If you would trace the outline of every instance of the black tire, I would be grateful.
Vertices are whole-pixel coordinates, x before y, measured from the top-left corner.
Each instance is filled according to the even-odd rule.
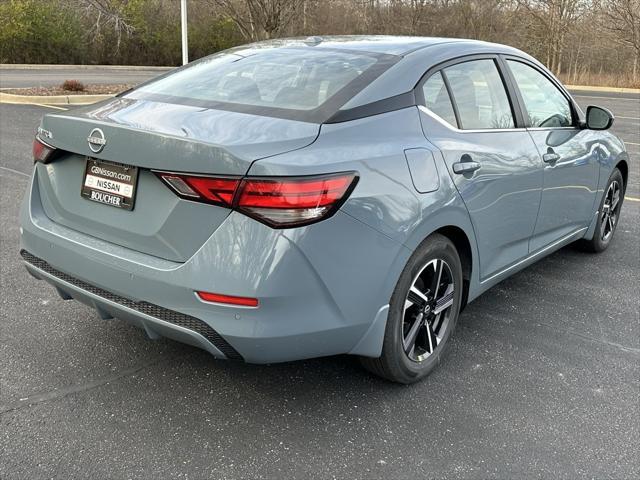
[[[424,378],[438,365],[457,322],[462,299],[463,281],[460,257],[453,243],[445,235],[433,234],[422,242],[410,258],[400,276],[391,298],[382,351],[380,358],[360,358],[361,364],[372,373],[394,382],[409,384]],[[432,285],[436,285],[435,292],[442,302],[433,301],[433,306],[413,304],[411,298],[421,300],[414,295],[410,298],[409,291],[414,284],[417,286],[424,276],[430,275],[430,268],[444,272],[439,275],[433,274],[422,283],[431,283],[429,279],[438,278]],[[413,348],[407,354],[404,343],[410,338],[416,338]],[[409,333],[414,325],[411,320],[418,322],[418,315],[422,320],[423,326],[417,326],[413,337]],[[435,328],[439,328],[437,346],[430,348]],[[421,352],[417,339],[419,337],[426,346],[423,355],[417,355],[417,351]],[[434,313],[442,306],[451,303],[446,310],[442,309],[440,315],[436,317]],[[432,292],[428,288],[424,288],[425,293]],[[444,267],[437,267],[439,260]],[[436,322],[447,322],[437,326]],[[453,287],[453,292],[446,294]]]
[[[621,173],[616,167],[613,171],[607,183],[598,211],[598,217],[594,233],[592,239],[588,240],[579,240],[578,247],[585,251],[596,253],[602,252],[608,247],[612,240],[616,229],[619,222],[620,214],[624,198],[625,188],[624,181]],[[607,211],[605,205],[609,200],[608,195],[616,185],[618,186],[618,193],[619,199],[613,211]],[[613,224],[607,223],[613,220]]]

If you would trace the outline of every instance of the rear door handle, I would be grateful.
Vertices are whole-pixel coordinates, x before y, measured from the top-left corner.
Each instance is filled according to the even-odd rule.
[[[560,155],[554,152],[549,152],[544,154],[543,155],[543,161],[546,163],[553,163],[559,160],[560,159]]]
[[[458,162],[453,164],[453,169],[454,173],[459,174],[464,174],[473,172],[477,170],[481,167],[480,163],[473,161],[464,161]]]

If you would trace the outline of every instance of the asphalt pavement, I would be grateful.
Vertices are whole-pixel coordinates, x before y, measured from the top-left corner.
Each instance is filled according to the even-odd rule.
[[[167,340],[149,341],[143,332],[118,320],[103,321],[90,309],[75,302],[60,300],[51,287],[28,276],[18,256],[18,210],[32,168],[31,139],[40,117],[52,108],[0,104],[0,280],[0,478],[279,478],[640,478],[640,392],[640,209],[638,181],[640,177],[640,98],[586,92],[576,97],[581,104],[594,103],[611,108],[618,117],[614,129],[627,143],[632,159],[631,183],[613,244],[598,256],[567,247],[492,288],[464,310],[443,363],[427,380],[412,386],[392,385],[361,370],[354,359],[344,356],[266,366],[217,361],[200,350]]]

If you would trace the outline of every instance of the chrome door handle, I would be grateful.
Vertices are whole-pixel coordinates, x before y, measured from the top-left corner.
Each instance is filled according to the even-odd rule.
[[[560,159],[560,155],[554,152],[548,152],[550,153],[545,153],[542,158],[545,163],[553,163],[559,160]]]
[[[461,162],[453,163],[453,169],[454,173],[459,174],[464,174],[473,172],[481,168],[481,164],[477,162],[473,161],[465,161]]]

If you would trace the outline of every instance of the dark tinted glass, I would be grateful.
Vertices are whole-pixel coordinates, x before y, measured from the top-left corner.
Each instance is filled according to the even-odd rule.
[[[465,62],[443,69],[449,82],[454,100],[458,110],[461,129],[501,129],[514,127],[514,120],[505,88],[497,68],[493,60],[488,59]]]
[[[426,107],[441,118],[453,126],[457,126],[457,124],[451,100],[440,72],[437,72],[426,81],[423,86],[423,91]]]
[[[137,94],[150,94],[214,102],[260,107],[306,111],[318,108],[351,82],[377,62],[376,56],[356,53],[321,50],[270,49],[258,52],[247,57],[225,54],[211,57],[135,90]]]

